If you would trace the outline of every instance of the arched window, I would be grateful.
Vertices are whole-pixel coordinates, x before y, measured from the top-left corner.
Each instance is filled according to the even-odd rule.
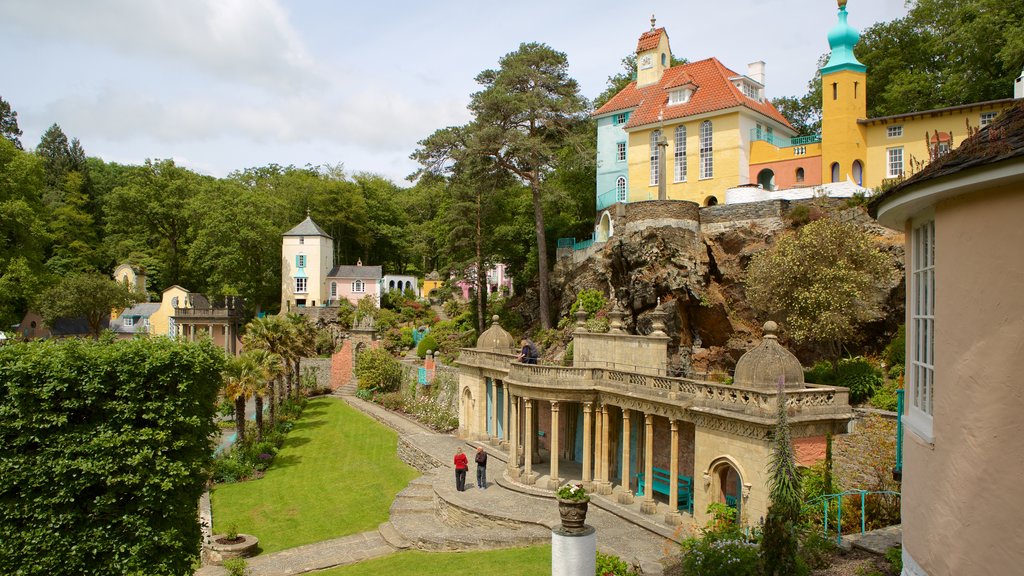
[[[655,130],[651,132],[650,141],[650,185],[659,185],[660,160],[660,147],[657,145],[661,137],[661,130]]]
[[[337,282],[332,282],[331,284],[330,291],[330,295],[332,299],[337,297]]]
[[[760,171],[757,178],[758,185],[765,190],[771,191],[775,189],[775,176],[772,170],[767,168]]]
[[[862,164],[859,160],[855,160],[852,165],[852,175],[854,182],[858,185],[863,185],[863,168]]]
[[[363,293],[365,290],[365,286],[362,280],[355,280],[352,284],[352,293]]]
[[[699,152],[700,158],[700,179],[713,178],[713,130],[711,121],[703,121],[700,127],[700,148]]]
[[[839,163],[835,162],[831,164],[831,182],[838,182],[840,178],[840,167]]]
[[[805,173],[803,168],[802,167],[798,167],[795,172],[795,181],[798,182],[803,182],[805,177]]]
[[[616,181],[616,197],[618,202],[626,202],[627,198],[626,181],[624,177],[620,176]]]
[[[685,182],[687,177],[686,154],[686,130],[685,126],[678,126],[675,130],[674,172],[674,178],[676,182]]]
[[[663,67],[667,66],[667,57],[665,53],[661,53],[661,64]]]

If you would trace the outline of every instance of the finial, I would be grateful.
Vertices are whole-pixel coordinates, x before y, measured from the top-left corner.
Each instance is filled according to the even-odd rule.
[[[356,266],[361,266],[363,265],[360,257],[357,261]]]
[[[763,324],[764,339],[770,339],[777,340],[778,326],[776,322],[772,321],[768,321]]]
[[[847,0],[838,0],[838,5],[839,9],[844,10],[847,4]]]
[[[308,219],[311,215],[311,211],[309,207],[307,205],[306,213]]]
[[[492,316],[492,324],[494,325],[498,325],[499,323],[499,315],[496,314]]]
[[[650,19],[651,25],[651,31],[654,31],[656,28],[656,19],[654,14],[652,12],[651,21]],[[845,0],[839,0],[844,4],[845,4]]]

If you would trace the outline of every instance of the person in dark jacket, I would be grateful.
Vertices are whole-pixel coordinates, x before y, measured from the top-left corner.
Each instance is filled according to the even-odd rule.
[[[458,491],[465,491],[465,483],[468,467],[468,460],[462,449],[463,448],[458,448],[454,460],[456,479],[456,487]]]
[[[475,461],[477,465],[477,486],[482,489],[486,489],[486,474],[487,454],[483,447],[478,447],[475,457]]]

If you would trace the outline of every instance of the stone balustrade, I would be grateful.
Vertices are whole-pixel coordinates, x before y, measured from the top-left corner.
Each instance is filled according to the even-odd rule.
[[[458,364],[463,365],[502,371],[508,371],[510,366],[514,365],[517,357],[515,354],[473,349],[469,348],[462,348],[458,360]]]

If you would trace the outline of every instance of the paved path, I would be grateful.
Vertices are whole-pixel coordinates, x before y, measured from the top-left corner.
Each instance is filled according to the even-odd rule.
[[[559,523],[557,507],[551,493],[516,483],[504,474],[507,454],[501,449],[486,445],[489,456],[487,489],[476,488],[474,468],[469,471],[466,492],[455,491],[452,457],[460,446],[471,456],[477,444],[432,431],[416,422],[350,395],[344,395],[343,400],[396,430],[405,444],[440,466],[429,469],[397,495],[391,507],[390,518],[379,530],[312,544],[249,559],[253,576],[267,576],[296,574],[357,562],[407,548],[430,550],[472,550],[550,543],[551,528]],[[594,495],[586,521],[596,528],[599,550],[620,556],[628,562],[642,567],[644,574],[661,574],[666,560],[678,550],[678,545],[670,539],[672,529],[626,506],[619,505],[609,498]],[[219,576],[227,573],[222,568],[210,566],[197,571],[197,576]]]

